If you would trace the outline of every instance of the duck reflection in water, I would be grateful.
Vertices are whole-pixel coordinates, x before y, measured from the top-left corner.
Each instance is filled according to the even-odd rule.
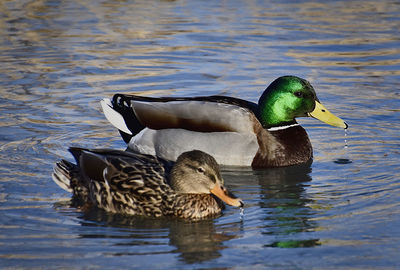
[[[190,264],[203,262],[215,259],[221,257],[221,251],[227,247],[224,243],[238,236],[234,233],[241,229],[241,221],[229,223],[229,226],[224,226],[223,232],[218,232],[218,225],[214,224],[214,219],[205,219],[200,221],[192,222],[184,220],[169,218],[151,218],[140,216],[132,216],[110,213],[100,209],[93,209],[90,211],[84,211],[79,214],[79,219],[82,226],[82,232],[78,232],[80,238],[94,238],[107,239],[115,242],[114,246],[127,246],[126,252],[119,249],[110,255],[115,256],[126,256],[171,253],[177,253],[182,261]],[[59,203],[56,207],[61,212],[65,212],[66,205]],[[88,230],[84,228],[87,227],[96,227],[96,230]],[[165,246],[176,247],[172,250]]]
[[[320,245],[319,239],[309,239],[299,238],[300,233],[314,231],[317,226],[316,222],[310,220],[313,216],[313,211],[308,205],[313,201],[307,197],[306,188],[308,184],[312,179],[310,175],[312,170],[311,165],[311,161],[307,163],[299,165],[259,171],[256,174],[260,188],[261,199],[259,205],[264,211],[265,215],[263,223],[264,227],[263,234],[273,236],[274,241],[264,245],[271,247],[308,247]]]

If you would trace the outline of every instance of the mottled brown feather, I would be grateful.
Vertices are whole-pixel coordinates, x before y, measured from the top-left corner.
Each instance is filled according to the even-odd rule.
[[[110,212],[124,214],[149,216],[153,217],[168,216],[189,219],[198,219],[216,216],[221,213],[224,206],[219,199],[210,194],[184,194],[176,193],[168,183],[168,176],[170,169],[170,164],[157,157],[114,150],[93,150],[75,148],[70,149],[77,161],[78,165],[63,161],[58,162],[54,169],[53,179],[57,182],[60,178],[69,179],[69,185],[75,198],[79,198],[83,204],[88,203]],[[91,166],[84,168],[80,166]]]

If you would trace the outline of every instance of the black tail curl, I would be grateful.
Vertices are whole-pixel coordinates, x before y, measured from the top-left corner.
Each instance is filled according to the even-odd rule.
[[[130,139],[141,131],[145,128],[140,122],[135,114],[131,104],[131,100],[136,96],[131,97],[126,95],[120,94],[115,94],[112,99],[112,105],[114,110],[121,114],[128,128],[132,133],[132,135],[124,132],[120,131],[121,136],[126,143],[129,143]]]

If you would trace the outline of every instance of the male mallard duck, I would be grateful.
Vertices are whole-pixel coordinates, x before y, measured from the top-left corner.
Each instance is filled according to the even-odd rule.
[[[214,156],[218,163],[224,165],[230,165],[260,167],[274,167],[285,166],[303,163],[312,158],[312,147],[306,132],[296,121],[296,117],[310,116],[337,127],[347,128],[347,124],[342,120],[331,113],[320,103],[313,88],[309,82],[301,78],[293,76],[283,76],[272,82],[261,96],[257,104],[237,98],[222,96],[192,97],[176,98],[155,98],[118,94],[114,95],[113,100],[105,99],[101,101],[104,114],[109,121],[120,130],[122,136],[128,144],[128,148],[143,153],[155,155],[174,161],[180,153],[192,149],[198,149],[206,152]]]
[[[229,193],[223,185],[223,180],[220,174],[218,165],[213,157],[199,150],[194,150],[181,154],[172,168],[170,163],[157,157],[124,151],[101,149],[93,150],[78,148],[69,148],[78,165],[62,160],[56,164],[54,168],[53,179],[59,186],[73,194],[76,201],[84,205],[94,205],[109,212],[125,214],[140,215],[157,217],[162,216],[173,216],[190,219],[199,219],[219,215],[224,206],[220,199],[226,203],[238,207],[243,207],[242,201]]]

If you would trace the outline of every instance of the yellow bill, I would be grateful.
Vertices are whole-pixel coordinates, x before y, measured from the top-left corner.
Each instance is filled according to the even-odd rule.
[[[314,110],[308,114],[310,116],[328,124],[333,126],[342,128],[347,129],[348,125],[341,119],[336,116],[327,110],[322,104],[317,101],[315,101],[316,106]]]

